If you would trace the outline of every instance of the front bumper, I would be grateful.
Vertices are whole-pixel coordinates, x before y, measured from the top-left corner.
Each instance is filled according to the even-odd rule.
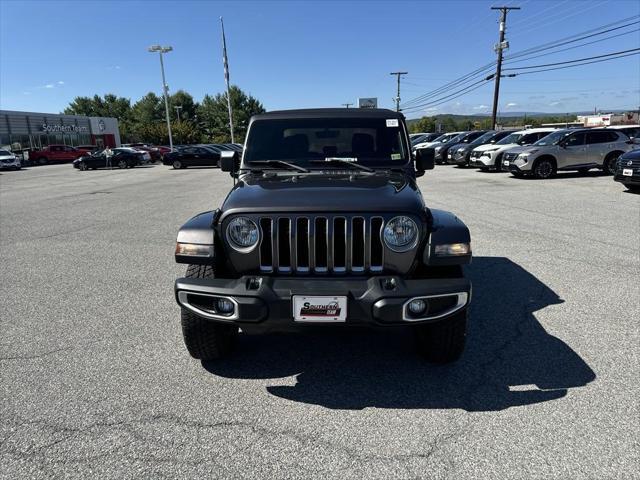
[[[634,174],[632,176],[628,176],[622,175],[621,171],[618,171],[614,176],[614,180],[618,182],[622,183],[626,185],[640,185],[640,171],[634,171]]]
[[[310,278],[306,277],[286,278],[259,276],[245,276],[238,279],[205,279],[179,278],[175,284],[175,296],[179,305],[204,318],[214,321],[237,324],[246,332],[283,331],[299,330],[311,325],[391,326],[426,323],[445,319],[468,305],[471,297],[471,282],[463,278],[427,279],[407,279],[397,276],[384,276],[364,278]],[[347,300],[347,320],[339,323],[333,321],[308,323],[293,321],[293,295],[318,296],[345,296]],[[229,298],[235,305],[234,315],[224,318],[203,308],[203,300],[209,296]],[[413,298],[425,299],[429,305],[427,312],[419,317],[408,315],[407,304]]]
[[[21,167],[21,163],[19,159],[14,161],[4,161],[0,162],[0,169],[19,168]]]
[[[492,156],[484,155],[480,157],[471,157],[469,164],[473,167],[483,168],[487,168],[494,167],[495,162]]]

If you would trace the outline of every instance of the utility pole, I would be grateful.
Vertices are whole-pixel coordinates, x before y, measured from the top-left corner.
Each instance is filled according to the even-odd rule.
[[[177,106],[173,107],[175,108],[177,115],[177,121],[180,122],[180,111],[182,108],[182,106]]]
[[[404,75],[408,74],[408,72],[404,72],[399,71],[395,72],[391,72],[390,75],[396,75],[397,77],[397,95],[394,100],[395,100],[396,104],[396,111],[399,112],[400,110],[400,80],[402,75]]]
[[[351,105],[354,105],[354,103],[342,103],[341,105],[348,109]]]
[[[508,42],[505,41],[506,19],[509,10],[520,10],[520,7],[508,7],[504,6],[502,7],[491,7],[492,10],[499,10],[501,11],[499,31],[499,41],[495,48],[498,56],[497,61],[497,65],[495,77],[495,83],[492,116],[492,128],[496,129],[496,119],[499,97],[499,92],[503,55],[503,50],[508,49]]]

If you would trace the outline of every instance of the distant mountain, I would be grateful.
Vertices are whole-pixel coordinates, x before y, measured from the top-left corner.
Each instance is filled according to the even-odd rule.
[[[526,114],[526,117],[561,117],[565,115],[565,113],[559,112],[554,113],[546,112],[535,112],[513,111],[507,112],[500,112],[498,116],[500,118],[524,117]],[[455,120],[480,120],[491,116],[491,113],[467,114],[440,114],[429,116],[433,118],[443,118],[447,117],[452,118]],[[579,112],[567,112],[566,114],[570,116],[581,115],[593,115],[594,111],[581,111]],[[616,113],[623,113],[631,110],[629,109],[615,109],[604,112],[600,112],[597,114]],[[419,119],[423,117],[417,117],[412,119],[408,119],[409,122]]]

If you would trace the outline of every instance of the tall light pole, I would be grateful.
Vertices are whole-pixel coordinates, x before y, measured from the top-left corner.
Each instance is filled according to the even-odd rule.
[[[180,105],[178,105],[173,108],[176,110],[177,116],[177,121],[179,122],[181,121],[180,116],[180,112],[182,108],[182,106]]]
[[[163,47],[159,45],[154,45],[150,47],[149,46],[148,51],[152,53],[158,52],[159,53],[161,69],[163,88],[163,92],[165,107],[166,122],[167,124],[170,150],[173,151],[173,145],[171,127],[169,114],[168,95],[168,87],[166,83],[165,76],[163,58],[163,54],[169,52],[174,49],[170,46]]]

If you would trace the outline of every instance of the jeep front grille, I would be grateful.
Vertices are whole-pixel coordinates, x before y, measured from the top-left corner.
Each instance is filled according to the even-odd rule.
[[[381,238],[381,231],[383,227],[383,218],[353,215],[306,215],[304,216],[282,217],[278,216],[260,217],[259,222],[261,237],[259,251],[261,271],[275,273],[349,273],[382,272],[384,251]]]

